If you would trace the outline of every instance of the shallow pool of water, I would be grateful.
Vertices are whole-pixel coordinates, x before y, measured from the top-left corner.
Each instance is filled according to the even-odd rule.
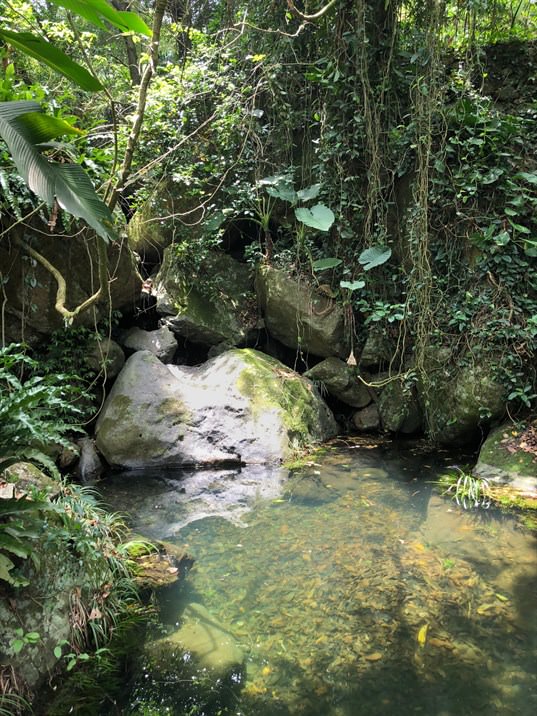
[[[282,470],[214,473],[179,473],[154,476],[118,476],[106,487],[105,496],[115,509],[129,512],[134,528],[151,537],[162,537],[186,546],[196,561],[184,588],[169,590],[162,599],[161,614],[164,629],[175,630],[186,603],[200,601],[237,641],[246,656],[246,676],[240,688],[224,690],[215,700],[213,685],[182,700],[164,685],[134,686],[124,713],[149,714],[234,714],[238,715],[369,716],[398,715],[450,716],[508,714],[523,716],[537,714],[537,540],[513,520],[489,511],[465,512],[433,489],[432,482],[453,458],[363,444],[337,447],[289,477]]]

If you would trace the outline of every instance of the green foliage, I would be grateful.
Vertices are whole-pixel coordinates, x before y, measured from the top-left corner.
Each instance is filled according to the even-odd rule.
[[[41,638],[40,634],[37,632],[32,632],[24,633],[24,629],[18,628],[15,633],[15,638],[12,639],[9,644],[10,648],[15,655],[21,652],[25,645],[34,644],[38,643]]]
[[[20,498],[0,499],[0,582],[6,582],[14,587],[26,586],[29,582],[17,572],[15,559],[24,560],[31,556],[37,562],[37,558],[33,549],[31,540],[37,539],[40,533],[39,529],[42,523],[41,511],[49,508],[49,504],[41,500],[29,500],[22,497]],[[25,643],[34,643],[23,639],[21,644],[17,641],[12,647],[14,653],[18,653]]]
[[[72,423],[66,422],[66,417],[76,417],[80,412],[71,402],[78,392],[76,388],[70,385],[65,375],[44,376],[35,374],[27,377],[28,372],[37,368],[37,363],[26,355],[21,346],[13,344],[0,350],[0,473],[11,464],[23,460],[34,462],[50,471],[54,476],[59,477],[57,469],[48,454],[50,447],[56,445],[68,446],[65,434],[75,429]]]
[[[0,29],[0,38],[24,53],[40,61],[44,62],[58,72],[77,84],[86,91],[100,91],[104,88],[101,83],[82,66],[72,61],[67,55],[50,43],[27,32],[13,32]]]
[[[441,483],[443,486],[447,486],[443,494],[449,495],[455,500],[457,504],[465,509],[482,507],[483,509],[487,509],[491,506],[490,487],[488,481],[484,478],[476,477],[465,471],[456,467],[457,472],[443,476]]]
[[[102,237],[111,241],[117,237],[113,227],[113,218],[109,209],[98,197],[87,175],[79,165],[70,163],[55,164],[42,154],[43,150],[52,139],[67,132],[76,133],[76,130],[58,119],[41,114],[41,109],[36,102],[6,102],[0,105],[0,133],[12,155],[19,172],[30,188],[51,207],[55,199],[61,207],[74,216],[82,218]]]

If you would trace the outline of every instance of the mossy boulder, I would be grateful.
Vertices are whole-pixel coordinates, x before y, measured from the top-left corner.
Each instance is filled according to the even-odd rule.
[[[155,293],[157,300],[157,311],[165,324],[176,334],[195,342],[211,346],[226,343],[232,346],[245,343],[258,322],[253,280],[250,267],[225,254],[214,253],[209,255],[204,263],[203,276],[194,276],[189,269],[182,268],[171,246],[164,253],[164,261],[155,281]]]
[[[355,428],[360,432],[376,432],[380,427],[380,419],[378,407],[377,403],[373,403],[354,414],[352,418],[352,422]]]
[[[151,352],[141,351],[130,357],[116,381],[100,415],[96,428],[97,447],[110,464],[130,468],[171,465],[208,465],[232,463],[272,463],[287,459],[296,451],[334,436],[337,429],[333,416],[311,383],[276,360],[251,349],[232,349],[197,367],[163,365]]]
[[[289,277],[285,272],[269,267],[264,267],[258,271],[256,283],[259,305],[263,313],[267,329],[271,336],[292,349],[299,349],[320,357],[338,356],[346,357],[349,351],[348,341],[346,341],[343,309],[334,299],[314,287],[306,280],[301,280]]]
[[[492,365],[476,364],[455,368],[439,363],[432,363],[426,379],[418,384],[420,402],[424,410],[428,430],[431,438],[440,444],[458,446],[467,445],[478,440],[483,431],[491,422],[498,421],[504,415],[507,390],[496,379],[491,371]]]
[[[142,205],[135,212],[128,225],[128,240],[129,248],[140,256],[143,261],[151,263],[161,263],[165,249],[174,242],[190,242],[198,240],[202,231],[203,207],[199,206],[199,202],[196,197],[189,196],[188,188],[169,179],[160,183]]]
[[[362,408],[368,405],[372,399],[372,394],[364,384],[359,380],[356,369],[337,357],[328,357],[305,373],[306,377],[315,382],[319,382],[330,394],[351,407]]]
[[[396,379],[387,384],[380,395],[378,403],[378,409],[381,423],[384,430],[395,433],[411,434],[423,429],[423,418],[422,411],[417,398],[416,391],[411,387],[407,386],[400,380]]]
[[[504,487],[514,494],[523,497],[537,498],[537,451],[533,448],[529,449],[523,435],[514,430],[512,425],[504,425],[490,432],[481,448],[478,460],[473,472],[476,476],[487,479],[491,483]],[[527,430],[536,430],[532,427]]]
[[[389,363],[393,356],[394,351],[387,337],[380,330],[370,329],[367,335],[366,341],[360,354],[359,364],[360,368],[377,368],[385,366]]]

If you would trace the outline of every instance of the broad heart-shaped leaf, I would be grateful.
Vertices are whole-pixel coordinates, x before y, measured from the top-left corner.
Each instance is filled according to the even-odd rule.
[[[303,189],[298,191],[297,194],[298,200],[302,202],[306,202],[315,199],[319,195],[321,188],[321,184],[315,184]]]
[[[143,34],[151,38],[152,34],[150,29],[142,19],[135,13],[127,11],[118,11],[105,0],[51,0],[54,4],[65,8],[83,17],[93,24],[103,29],[107,28],[102,19],[104,18],[111,24],[124,32],[133,32]]]
[[[342,262],[342,260],[334,257],[327,257],[329,258],[320,259],[313,262],[312,267],[313,271],[320,271],[332,268],[339,266]]]
[[[77,84],[83,89],[91,92],[100,91],[104,88],[99,80],[91,74],[82,66],[72,60],[60,50],[50,43],[27,32],[16,32],[0,29],[0,38],[13,47],[49,66]]]
[[[42,112],[35,102],[21,101],[0,103],[0,135],[6,143],[19,172],[31,190],[49,205],[56,199],[62,208],[76,217],[82,218],[105,240],[117,238],[113,226],[113,218],[110,211],[97,195],[89,178],[78,164],[53,164],[40,153],[41,148],[37,146],[47,134],[47,125],[42,123],[38,125],[34,118],[23,117],[28,113]],[[54,132],[52,122],[48,128],[48,135]],[[54,129],[59,126],[54,121]]]
[[[366,272],[377,266],[384,264],[391,256],[392,250],[388,248],[378,246],[376,247],[372,247],[363,251],[359,256],[358,261],[363,267]]]
[[[335,216],[329,208],[322,204],[317,204],[310,209],[308,208],[302,207],[295,209],[295,215],[298,220],[310,227],[323,231],[328,231],[334,222],[335,220]]]
[[[516,176],[515,174],[515,178],[520,178],[532,184],[537,185],[537,171],[532,173],[524,172],[519,172]]]
[[[352,291],[360,289],[365,286],[365,281],[361,280],[356,280],[351,282],[343,280],[340,283],[340,287],[348,290],[352,292]]]
[[[266,190],[269,195],[283,200],[288,202],[292,204],[296,203],[297,199],[297,195],[292,186],[281,184],[283,185],[272,186],[268,186]]]

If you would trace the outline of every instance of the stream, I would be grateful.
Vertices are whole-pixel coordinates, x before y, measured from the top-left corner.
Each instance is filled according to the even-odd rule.
[[[467,714],[531,716],[537,712],[537,538],[510,517],[491,510],[462,510],[452,499],[440,495],[433,483],[454,457],[437,451],[432,456],[417,446],[361,442],[336,445],[299,470],[257,468],[221,471],[181,471],[152,474],[127,473],[114,476],[102,489],[106,502],[128,515],[133,528],[144,535],[185,545],[196,561],[182,587],[165,590],[161,596],[159,633],[177,629],[185,604],[201,602],[235,639],[246,657],[246,671],[234,684],[210,683],[203,676],[173,684],[143,673],[126,687],[124,713],[141,715],[330,716],[463,716]]]

